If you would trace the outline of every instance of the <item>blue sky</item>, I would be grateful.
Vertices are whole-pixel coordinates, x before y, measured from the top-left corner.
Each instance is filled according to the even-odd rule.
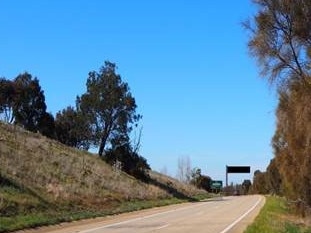
[[[13,1],[5,0],[0,2],[0,75],[10,79],[25,71],[39,78],[42,87],[45,93],[48,110],[54,114],[68,106],[73,105],[76,97],[84,92],[88,72],[99,68],[107,60],[116,63],[122,79],[128,83],[138,105],[138,112],[144,116],[141,122],[143,129],[141,153],[148,161],[153,169],[160,171],[165,168],[171,176],[175,176],[179,157],[189,157],[193,167],[200,167],[204,173],[215,179],[225,179],[225,165],[250,165],[253,171],[259,169],[264,170],[273,156],[270,144],[270,140],[274,133],[276,96],[275,91],[259,76],[255,61],[249,55],[247,49],[247,32],[241,27],[241,22],[254,14],[255,10],[250,0],[229,1],[183,0],[132,1],[120,0],[111,1],[99,0],[53,0],[43,0]],[[249,175],[230,175],[229,181],[239,182],[246,178],[253,178]]]

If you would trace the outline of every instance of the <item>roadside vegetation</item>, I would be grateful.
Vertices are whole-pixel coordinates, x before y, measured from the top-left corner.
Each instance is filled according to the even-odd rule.
[[[32,227],[53,224],[61,222],[138,210],[146,208],[190,201],[197,201],[203,198],[207,198],[209,194],[205,191],[180,182],[175,179],[153,171],[148,170],[149,181],[141,181],[110,165],[96,155],[67,146],[39,134],[27,131],[18,126],[0,122],[0,232],[5,232]]]
[[[99,69],[99,71],[89,71],[86,81],[86,92],[80,96],[76,96],[75,106],[70,106],[58,112],[55,117],[50,113],[47,112],[47,106],[45,102],[45,96],[38,79],[27,72],[22,73],[13,79],[0,78],[0,120],[6,123],[17,125],[31,132],[39,133],[68,146],[83,150],[87,150],[91,148],[98,148],[98,155],[104,160],[111,165],[118,164],[121,170],[139,179],[148,179],[147,171],[150,167],[145,158],[138,154],[140,145],[140,133],[138,138],[131,138],[131,131],[138,130],[139,120],[143,117],[136,112],[137,105],[128,85],[117,72],[117,68],[116,64],[107,61]]]
[[[311,1],[307,0],[288,1],[282,0],[257,0],[253,2],[256,8],[255,14],[244,24],[250,36],[248,44],[249,50],[251,54],[256,60],[262,76],[272,85],[276,88],[278,99],[276,111],[276,129],[271,141],[274,154],[273,158],[265,171],[255,171],[252,189],[253,193],[270,194],[274,194],[285,197],[290,202],[295,204],[296,212],[303,217],[309,215],[311,204],[311,127],[311,71],[310,67],[311,61]]]
[[[208,197],[209,183],[210,178],[201,174],[201,170],[196,169],[191,180],[191,173],[187,166],[187,179],[180,181],[156,172],[152,171],[146,159],[139,154],[141,131],[139,127],[139,120],[143,117],[136,112],[137,105],[128,85],[117,72],[116,64],[106,61],[98,71],[89,71],[86,81],[86,92],[76,97],[75,106],[69,106],[57,113],[55,117],[47,111],[44,93],[37,78],[27,72],[20,74],[14,79],[0,78],[0,232],[10,231],[61,222],[138,210],[153,207],[188,201],[196,201]],[[91,148],[98,148],[97,155],[86,152]]]
[[[256,218],[253,224],[248,227],[244,233],[256,233],[260,232],[261,233],[311,233],[311,222],[306,220],[307,219],[303,220],[296,215],[291,207],[285,198],[274,196],[267,196],[265,206],[261,210],[259,214]]]

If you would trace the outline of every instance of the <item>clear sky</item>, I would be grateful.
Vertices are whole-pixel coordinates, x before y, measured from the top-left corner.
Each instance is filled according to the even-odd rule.
[[[276,96],[274,90],[259,76],[255,61],[249,55],[247,49],[247,32],[241,27],[241,22],[254,14],[255,9],[250,0],[228,1],[196,0],[110,0],[1,0],[0,5],[0,76],[12,79],[22,72],[27,71],[38,78],[45,93],[48,111],[54,114],[70,105],[74,105],[76,96],[85,92],[85,85],[89,70],[98,70],[105,60],[117,63],[118,72],[129,85],[138,105],[138,112],[144,116],[141,122],[143,129],[141,153],[148,161],[152,168],[159,171],[166,170],[172,176],[176,175],[178,157],[190,157],[192,167],[200,167],[204,173],[215,179],[225,179],[225,165],[250,165],[253,173],[256,169],[264,170],[273,156],[270,141],[274,133]],[[251,175],[229,175],[229,181],[242,182],[244,178],[253,178]]]

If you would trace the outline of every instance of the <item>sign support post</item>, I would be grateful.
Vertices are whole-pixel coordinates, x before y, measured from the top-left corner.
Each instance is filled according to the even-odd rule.
[[[226,187],[228,187],[228,173],[250,173],[250,166],[230,166],[226,165]]]
[[[228,187],[228,166],[226,164],[226,187]]]

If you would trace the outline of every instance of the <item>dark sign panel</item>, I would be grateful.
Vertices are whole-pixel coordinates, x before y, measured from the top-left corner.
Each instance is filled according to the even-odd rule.
[[[227,173],[250,173],[250,166],[227,166]]]

